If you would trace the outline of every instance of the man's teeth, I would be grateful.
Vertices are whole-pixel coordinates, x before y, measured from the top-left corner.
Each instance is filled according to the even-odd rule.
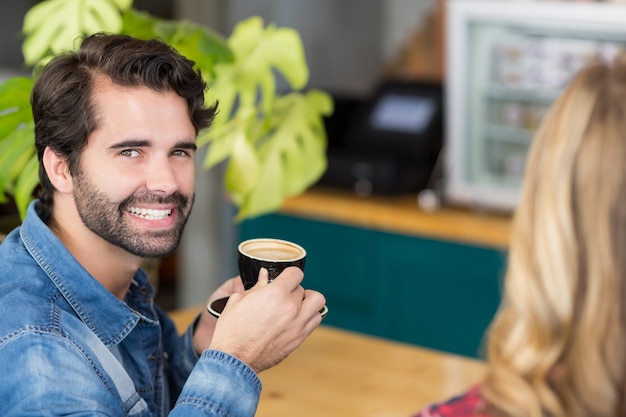
[[[139,217],[150,220],[158,220],[163,219],[167,217],[171,214],[172,209],[161,210],[141,208],[132,207],[127,210],[132,214]]]

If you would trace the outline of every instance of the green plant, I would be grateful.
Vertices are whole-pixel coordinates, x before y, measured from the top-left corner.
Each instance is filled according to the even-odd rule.
[[[33,126],[29,97],[38,68],[56,54],[72,49],[82,36],[98,32],[121,33],[144,39],[158,37],[179,50],[182,54],[195,61],[209,86],[206,99],[211,103],[218,99],[220,110],[212,126],[199,133],[198,147],[208,146],[203,168],[209,169],[226,160],[225,188],[232,201],[239,210],[236,218],[240,220],[273,211],[280,207],[285,198],[302,192],[319,178],[326,168],[326,137],[322,117],[332,112],[332,101],[328,94],[317,90],[303,91],[308,81],[308,70],[301,40],[296,30],[264,24],[260,18],[253,17],[240,22],[229,37],[225,38],[206,27],[184,20],[168,21],[134,9],[131,0],[46,0],[32,7],[24,18],[22,50],[26,65],[34,68],[33,77],[13,77],[0,85],[0,203],[7,202],[7,195],[12,195],[22,218],[39,182],[37,157],[35,153]],[[287,93],[279,94],[276,87],[277,77],[282,77],[290,89]]]

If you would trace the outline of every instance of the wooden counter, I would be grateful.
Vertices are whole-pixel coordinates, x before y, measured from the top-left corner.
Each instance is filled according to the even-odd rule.
[[[482,362],[462,357],[358,334],[321,325],[307,340],[304,344],[282,363],[260,375],[264,387],[256,417],[344,417],[348,416],[369,417],[409,417],[430,402],[437,402],[459,393],[480,380],[485,368]],[[200,310],[194,308],[170,313],[181,332]]]
[[[381,196],[360,197],[346,191],[315,187],[303,194],[287,200],[280,211],[281,213],[361,227],[405,234],[417,235],[445,240],[506,249],[508,245],[511,215],[502,215],[474,212],[462,209],[442,208],[434,212],[425,212],[419,208],[416,196],[385,197]]]

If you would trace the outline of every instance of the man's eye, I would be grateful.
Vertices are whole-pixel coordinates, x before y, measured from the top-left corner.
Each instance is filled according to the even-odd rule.
[[[122,150],[120,153],[122,156],[131,157],[131,158],[139,156],[139,152],[137,150],[133,149],[125,149],[127,150]]]
[[[182,150],[182,149],[180,150],[174,150],[172,153],[172,155],[177,156],[190,156],[190,152],[186,150]]]

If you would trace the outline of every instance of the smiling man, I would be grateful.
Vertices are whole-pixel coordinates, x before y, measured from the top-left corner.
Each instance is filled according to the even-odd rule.
[[[86,38],[78,51],[58,57],[45,67],[35,85],[31,98],[35,125],[36,145],[40,162],[41,189],[38,200],[32,203],[23,224],[8,235],[0,247],[0,367],[4,379],[0,387],[0,416],[82,416],[254,416],[261,388],[257,373],[275,365],[296,349],[321,322],[320,310],[326,301],[321,294],[301,288],[302,271],[290,267],[269,286],[264,270],[256,287],[244,292],[238,277],[225,282],[208,300],[230,295],[228,306],[218,321],[204,310],[184,335],[179,337],[171,320],[153,302],[153,290],[140,266],[145,257],[162,257],[176,250],[194,201],[194,158],[197,132],[210,124],[216,109],[204,105],[204,83],[192,63],[158,40],[142,41],[121,35],[96,35]]]

